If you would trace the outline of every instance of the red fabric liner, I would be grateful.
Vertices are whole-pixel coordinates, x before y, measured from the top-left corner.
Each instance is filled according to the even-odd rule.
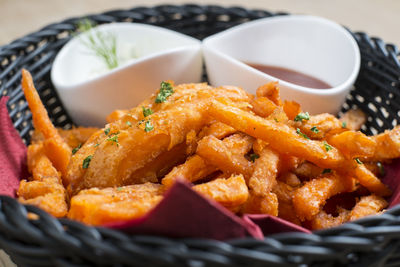
[[[26,147],[22,141],[18,133],[15,129],[9,116],[6,104],[8,100],[8,97],[2,97],[0,100],[0,194],[15,197],[15,193],[19,186],[19,182],[21,178],[24,179],[28,177],[26,161]]]
[[[138,219],[106,225],[108,227],[134,234],[145,234],[160,235],[172,237],[186,237],[207,238],[221,240],[251,236],[259,239],[274,233],[291,232],[300,232],[311,233],[306,229],[276,217],[268,215],[246,215],[238,217],[214,201],[206,199],[193,190],[188,183],[178,182],[171,189],[167,191],[163,200],[149,213]],[[2,97],[0,103],[0,194],[15,197],[15,192],[19,185],[19,180],[28,177],[26,162],[26,148],[14,127],[9,116],[6,106],[7,97]],[[400,186],[397,182],[400,178],[400,160],[396,160],[392,165],[386,167],[386,175],[383,181],[390,186],[393,191],[393,195],[390,200],[390,208],[400,202]]]

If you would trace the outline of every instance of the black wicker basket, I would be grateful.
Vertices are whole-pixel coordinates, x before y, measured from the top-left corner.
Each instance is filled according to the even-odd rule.
[[[56,219],[36,207],[22,205],[12,198],[0,195],[0,245],[18,266],[276,266],[400,266],[400,206],[390,209],[383,215],[370,217],[311,234],[293,233],[272,235],[263,240],[241,239],[224,242],[198,239],[175,239],[151,236],[130,236],[114,230],[90,227],[65,219]],[[20,86],[20,70],[25,67],[32,73],[39,92],[53,121],[57,126],[68,128],[73,124],[55,92],[50,79],[50,70],[56,54],[69,39],[79,18],[72,18],[59,23],[53,24],[0,48],[0,96],[10,96],[8,106],[14,125],[27,144],[32,127],[31,116]],[[364,33],[352,33],[361,49],[361,70],[353,90],[344,105],[343,111],[356,106],[368,114],[368,121],[362,129],[368,134],[380,132],[399,124],[400,114],[400,72],[399,51],[396,46],[386,44],[378,38],[371,38]],[[248,10],[238,7],[227,8],[216,6],[185,5],[181,6],[164,5],[150,8],[139,7],[128,10],[118,10],[86,16],[99,24],[124,21],[145,23],[169,28],[200,39],[246,21],[277,15],[263,10]],[[27,212],[38,215],[38,220],[28,220]]]

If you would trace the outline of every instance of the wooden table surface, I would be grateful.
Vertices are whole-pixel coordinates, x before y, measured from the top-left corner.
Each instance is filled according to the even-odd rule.
[[[348,27],[353,31],[365,31],[371,36],[378,36],[388,43],[393,43],[400,47],[400,0],[337,0],[333,1],[325,0],[251,0],[247,1],[239,0],[166,0],[162,1],[158,0],[64,0],[0,0],[0,45],[4,45],[21,36],[37,30],[50,23],[59,21],[72,16],[79,16],[91,13],[96,13],[112,9],[125,9],[137,6],[152,6],[165,3],[174,4],[192,3],[205,4],[216,4],[224,6],[238,6],[276,11],[283,11],[291,13],[315,15],[328,18]]]

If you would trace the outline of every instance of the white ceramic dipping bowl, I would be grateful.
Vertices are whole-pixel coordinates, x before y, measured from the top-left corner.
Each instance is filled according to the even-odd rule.
[[[262,19],[240,25],[209,37],[203,41],[203,51],[208,77],[211,84],[215,86],[222,85],[234,85],[239,86],[254,94],[259,86],[272,81],[279,81],[281,96],[284,99],[297,101],[302,105],[302,109],[313,114],[327,112],[335,114],[339,111],[358,74],[360,65],[360,53],[356,42],[349,32],[341,26],[333,22],[323,18],[299,15],[291,15]],[[279,67],[296,71],[318,79],[327,83],[333,87],[329,89],[314,89],[301,86],[276,78],[247,65],[242,62]]]
[[[126,47],[136,49],[140,57],[128,61],[114,69],[101,73],[95,73],[96,69],[104,69],[104,64],[99,57],[93,55],[83,43],[79,36],[74,38],[61,49],[54,62],[51,73],[51,79],[64,105],[75,124],[85,126],[104,126],[106,116],[116,109],[128,109],[134,107],[158,89],[162,81],[173,80],[176,84],[201,81],[202,68],[201,42],[191,37],[159,27],[134,23],[113,23],[99,26],[94,29],[101,32],[112,33],[116,38],[118,47]]]

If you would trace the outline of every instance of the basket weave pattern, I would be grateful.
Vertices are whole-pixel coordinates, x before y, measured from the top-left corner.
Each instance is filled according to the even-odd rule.
[[[311,234],[293,233],[273,235],[262,240],[240,239],[226,242],[196,239],[174,239],[150,236],[129,236],[113,230],[90,227],[65,219],[55,219],[36,207],[22,205],[12,198],[0,195],[0,248],[4,249],[19,266],[296,266],[300,265],[309,266],[400,266],[400,206],[391,209],[381,216],[370,217]],[[72,18],[59,23],[53,24],[0,48],[0,96],[9,96],[8,108],[15,127],[25,142],[29,143],[30,132],[32,128],[31,115],[20,86],[21,68],[26,68],[32,73],[40,95],[55,125],[69,129],[73,125],[56,93],[50,80],[50,70],[56,54],[76,30],[76,23],[82,18]],[[361,70],[354,89],[348,97],[342,111],[355,107],[361,108],[368,116],[368,121],[362,130],[369,134],[381,132],[400,123],[400,72],[399,51],[396,46],[386,44],[378,38],[371,38],[364,33],[352,33],[360,47],[361,55]],[[151,8],[141,7],[125,10],[117,10],[86,17],[100,24],[114,22],[139,22],[165,27],[200,39],[247,21],[277,15],[284,15],[260,10],[251,10],[235,7],[231,8],[191,5],[175,6],[165,5]],[[38,215],[38,220],[27,220],[27,212]]]

